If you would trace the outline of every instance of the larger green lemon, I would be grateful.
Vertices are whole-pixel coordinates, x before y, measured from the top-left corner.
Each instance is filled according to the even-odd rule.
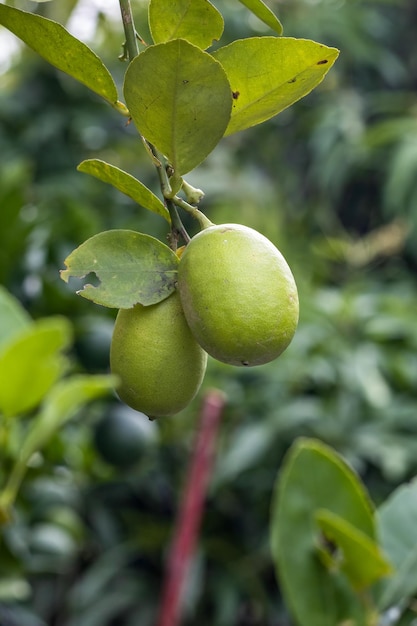
[[[121,383],[117,391],[120,398],[131,407],[151,417],[173,415],[187,406],[196,394],[202,382],[206,368],[207,356],[203,349],[197,343],[188,326],[183,313],[178,292],[174,293],[158,304],[147,306],[137,305],[130,309],[120,310],[117,316],[112,339],[110,354],[110,363],[112,372],[120,377]]]
[[[299,305],[297,289],[293,275],[282,254],[267,238],[253,229],[237,224],[225,224],[208,227],[193,237],[182,255],[178,271],[178,286],[186,319],[199,344],[214,358],[229,364],[251,366],[267,363],[280,355],[292,340],[298,323]]]

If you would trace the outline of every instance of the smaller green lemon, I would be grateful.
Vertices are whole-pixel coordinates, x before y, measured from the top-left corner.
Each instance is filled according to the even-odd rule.
[[[130,309],[120,310],[117,316],[112,339],[110,354],[111,371],[121,379],[121,383],[117,391],[120,398],[131,407],[152,417],[173,415],[187,406],[196,394],[202,382],[206,370],[207,355],[194,338],[188,326],[183,313],[178,292],[174,293],[158,304],[147,306],[137,305]]]
[[[178,283],[183,309],[188,323],[199,344],[213,357],[228,364],[251,366],[263,364],[273,360],[283,352],[292,340],[298,323],[299,307],[297,288],[289,266],[280,252],[268,239],[255,230],[239,224],[223,224],[206,228],[193,237],[183,253],[178,267]]]

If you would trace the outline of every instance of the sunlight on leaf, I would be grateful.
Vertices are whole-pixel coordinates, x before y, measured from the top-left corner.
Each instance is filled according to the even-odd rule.
[[[242,4],[248,8],[254,15],[268,26],[273,30],[279,35],[281,35],[283,31],[282,24],[276,16],[268,6],[266,6],[262,0],[239,0]]]
[[[98,56],[85,44],[73,36],[60,24],[42,16],[23,11],[4,5],[0,5],[0,23],[7,28],[52,65],[80,82],[113,105],[117,102],[118,96],[116,86],[110,73]]]
[[[234,96],[232,113],[226,135],[246,129],[269,119],[311,92],[323,79],[337,58],[338,50],[305,39],[266,37],[255,37],[236,41],[214,52],[213,56],[221,63],[227,74]]]
[[[149,24],[154,43],[162,43],[174,39],[185,39],[200,48],[205,49],[212,45],[213,41],[218,41],[223,33],[224,21],[222,16],[216,8],[207,0],[178,0],[168,3],[164,0],[151,0],[149,6]]]

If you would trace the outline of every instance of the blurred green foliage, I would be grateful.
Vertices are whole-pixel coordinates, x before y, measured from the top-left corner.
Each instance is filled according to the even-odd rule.
[[[185,624],[224,626],[290,626],[275,581],[268,542],[270,494],[283,455],[297,435],[313,435],[334,447],[360,472],[377,503],[417,472],[416,309],[417,140],[416,101],[417,41],[415,37],[417,10],[414,0],[270,0],[284,25],[284,35],[311,38],[342,49],[340,59],[320,88],[270,122],[224,140],[204,164],[186,178],[206,192],[203,209],[213,221],[243,222],[270,237],[287,257],[299,285],[301,314],[299,329],[289,350],[276,362],[246,371],[210,361],[205,387],[218,386],[228,398],[201,540],[187,591]],[[139,459],[127,470],[108,460],[96,440],[103,421],[132,420],[132,413],[115,400],[96,403],[83,411],[82,419],[65,426],[33,461],[17,505],[15,520],[3,532],[0,550],[0,625],[5,626],[144,626],[154,624],[165,558],[202,394],[178,417],[153,423],[144,420],[138,438]],[[74,370],[99,374],[108,370],[108,353],[115,311],[100,308],[74,295],[58,277],[65,256],[85,239],[106,228],[131,228],[166,239],[165,221],[139,208],[112,188],[75,170],[85,158],[102,158],[138,176],[158,194],[156,177],[133,128],[86,90],[22,49],[0,78],[0,282],[16,295],[34,318],[63,314],[74,324]],[[97,15],[91,43],[121,82],[125,66],[117,60],[122,45],[121,25],[103,12]],[[223,41],[267,32],[238,2],[216,0],[227,24]],[[15,5],[75,25],[82,17],[81,2],[65,0],[40,4],[15,0]],[[146,41],[145,3],[132,1],[138,29]]]

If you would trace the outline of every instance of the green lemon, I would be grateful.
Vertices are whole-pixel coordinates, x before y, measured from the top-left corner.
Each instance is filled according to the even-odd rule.
[[[137,305],[130,309],[123,309],[118,312],[112,339],[110,354],[110,363],[112,372],[120,377],[121,383],[117,391],[120,398],[131,407],[151,417],[173,415],[187,406],[196,394],[202,382],[206,370],[207,355],[197,343],[188,326],[183,313],[178,292],[174,293],[158,304],[147,306]]]
[[[299,307],[297,288],[289,266],[280,252],[268,239],[253,229],[237,224],[212,225],[201,231],[190,241],[181,257],[178,270],[178,286],[184,312],[188,323],[199,344],[214,358],[229,364],[251,366],[263,364],[273,360],[283,352],[292,340],[298,323]]]

